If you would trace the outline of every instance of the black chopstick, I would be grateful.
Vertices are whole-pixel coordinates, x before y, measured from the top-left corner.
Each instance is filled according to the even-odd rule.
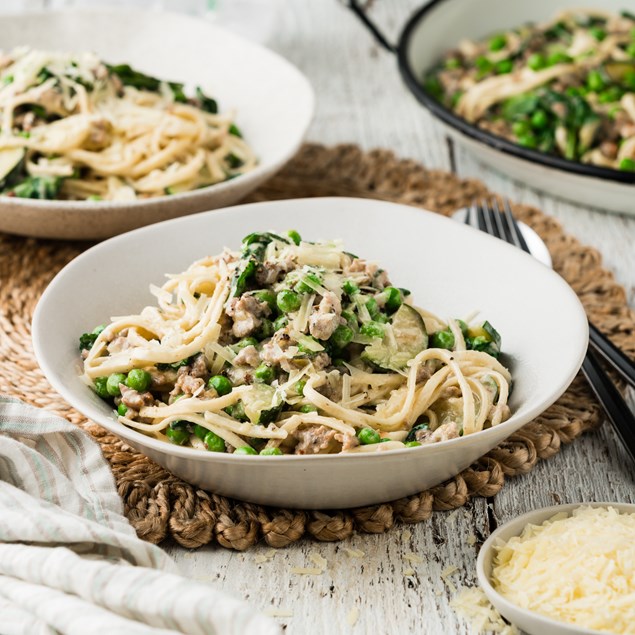
[[[631,360],[591,323],[589,323],[589,340],[595,351],[601,354],[604,359],[616,370],[625,381],[635,388],[635,363]]]
[[[603,370],[599,362],[592,352],[588,350],[582,365],[582,371],[595,395],[602,406],[608,418],[631,457],[635,462],[635,417],[617,389]]]

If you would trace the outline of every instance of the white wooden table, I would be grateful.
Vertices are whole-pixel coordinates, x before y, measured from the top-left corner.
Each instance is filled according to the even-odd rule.
[[[469,545],[468,536],[486,538],[490,530],[487,505],[491,505],[495,520],[501,522],[533,508],[556,503],[611,500],[635,503],[634,468],[608,425],[585,436],[524,476],[508,480],[500,494],[492,501],[477,499],[455,512],[434,514],[429,521],[413,526],[398,527],[383,535],[357,535],[345,543],[327,544],[305,541],[270,555],[270,549],[263,544],[243,554],[211,546],[192,552],[173,544],[166,547],[186,575],[213,583],[261,608],[288,611],[290,616],[278,618],[290,635],[425,633],[429,635],[470,632],[448,605],[453,593],[451,587],[475,583],[475,563],[478,545]],[[492,189],[521,202],[533,204],[560,219],[567,231],[603,252],[605,263],[627,289],[631,306],[635,305],[635,218],[610,215],[555,200],[494,173],[457,147],[453,161],[444,135],[401,83],[395,58],[378,47],[351,13],[334,0],[257,0],[279,11],[267,44],[300,68],[314,85],[317,97],[317,112],[308,139],[325,144],[354,142],[366,149],[384,147],[435,168],[454,169],[460,176],[481,178]],[[381,0],[374,3],[374,17],[394,39],[412,10],[420,3],[415,0]],[[318,554],[328,562],[322,575],[291,574],[291,567],[315,566],[310,557]],[[453,564],[459,569],[445,582],[440,574]],[[351,557],[349,549],[365,553],[363,557]],[[34,4],[47,4],[45,0],[28,0]]]

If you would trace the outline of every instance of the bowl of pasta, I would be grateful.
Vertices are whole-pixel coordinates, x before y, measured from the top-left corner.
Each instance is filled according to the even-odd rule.
[[[83,253],[58,274],[40,300],[32,323],[36,357],[52,385],[74,407],[183,479],[217,493],[259,503],[300,508],[342,508],[387,501],[419,492],[455,475],[553,403],[573,380],[585,353],[588,332],[585,313],[573,291],[558,275],[521,251],[437,214],[386,202],[341,198],[322,198],[250,204],[159,223],[108,240]],[[400,232],[385,233],[387,218]],[[85,284],[99,270],[99,285]]]
[[[100,239],[155,222],[230,205],[246,195],[278,170],[297,151],[313,115],[314,97],[308,81],[296,68],[274,53],[207,22],[179,14],[100,9],[3,16],[6,35],[0,55],[0,110],[3,132],[0,143],[0,231],[46,238]]]
[[[432,0],[415,12],[405,25],[396,47],[379,34],[380,42],[397,54],[400,73],[415,98],[440,122],[449,137],[472,152],[479,161],[526,184],[571,201],[632,215],[632,198],[635,185],[635,16],[630,5],[620,0],[539,0],[521,3],[498,0]],[[364,14],[358,0],[347,0],[353,9]]]

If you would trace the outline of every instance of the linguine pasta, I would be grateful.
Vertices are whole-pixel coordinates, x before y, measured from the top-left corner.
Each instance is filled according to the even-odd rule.
[[[409,291],[391,286],[387,273],[378,266],[344,251],[339,242],[315,243],[302,241],[296,231],[283,236],[269,232],[249,234],[243,241],[242,252],[229,251],[197,261],[181,274],[171,275],[162,287],[151,287],[157,304],[143,309],[140,314],[119,317],[80,338],[85,382],[116,408],[120,423],[156,438],[209,451],[273,454],[359,453],[416,446],[468,435],[503,422],[509,415],[510,372],[499,362],[500,336],[488,322],[469,325],[461,320],[445,321],[411,304]]]
[[[139,72],[126,65],[110,66],[91,53],[69,54],[21,48],[0,55],[0,192],[6,195],[28,198],[110,200],[132,200],[188,191],[218,183],[247,172],[256,166],[256,157],[233,122],[233,114],[219,114],[217,103],[197,88],[195,97],[185,95],[183,84],[163,81]]]

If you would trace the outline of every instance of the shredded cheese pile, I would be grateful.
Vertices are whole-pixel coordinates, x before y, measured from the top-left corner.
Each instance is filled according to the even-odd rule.
[[[492,574],[492,583],[497,590],[510,601],[526,609],[578,626],[618,634],[635,634],[635,514],[621,514],[615,508],[579,507],[570,517],[561,512],[539,526],[529,524],[520,536],[497,548]]]

